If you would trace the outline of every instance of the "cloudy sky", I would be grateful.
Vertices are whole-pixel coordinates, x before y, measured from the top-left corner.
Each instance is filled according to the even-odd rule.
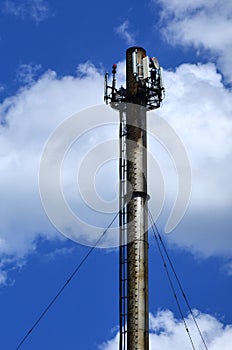
[[[54,0],[1,0],[0,13],[0,60],[1,64],[0,87],[0,214],[0,289],[1,327],[0,348],[6,350],[15,348],[90,248],[82,243],[90,242],[107,226],[115,214],[112,206],[117,190],[117,162],[113,156],[110,162],[101,161],[99,145],[117,140],[118,126],[114,115],[109,111],[109,123],[102,126],[104,72],[111,70],[112,63],[118,63],[118,83],[124,83],[125,52],[128,47],[138,45],[145,48],[149,56],[157,56],[164,70],[166,97],[161,109],[148,115],[149,137],[149,151],[162,173],[161,182],[152,164],[149,170],[149,191],[152,195],[150,208],[157,220],[158,225],[210,350],[229,349],[232,341],[231,285],[232,271],[232,242],[231,227],[232,187],[231,183],[232,161],[232,95],[231,91],[232,77],[231,57],[232,53],[232,2],[219,0],[154,0],[139,2],[125,0],[112,3],[100,0],[96,3]],[[117,350],[118,320],[118,250],[112,249],[95,249],[72,282],[25,342],[21,349],[54,349]],[[82,130],[81,136],[67,151],[61,170],[62,191],[71,209],[84,223],[83,227],[78,227],[75,242],[65,237],[48,218],[40,199],[39,177],[40,161],[47,140],[57,127],[70,120],[74,115],[77,129],[69,128],[74,134]],[[150,236],[150,334],[151,350],[165,349],[192,349],[170,289],[154,239]],[[178,226],[169,235],[165,234],[165,227],[178,191],[178,179],[171,155],[152,134],[157,118],[162,118],[176,133],[188,155],[192,173],[191,195],[186,213]],[[110,209],[100,209],[95,197],[88,203],[92,181],[86,176],[88,167],[97,158],[93,187]],[[197,349],[205,349],[184,303],[183,312]],[[165,190],[164,206],[157,209],[156,197],[162,182]],[[80,229],[91,226],[96,236],[90,236]],[[62,222],[64,216],[57,215]],[[56,209],[56,200],[52,198]]]

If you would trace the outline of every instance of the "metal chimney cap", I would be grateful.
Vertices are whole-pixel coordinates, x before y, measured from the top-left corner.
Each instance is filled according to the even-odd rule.
[[[146,52],[147,51],[143,48],[139,46],[133,46],[129,48],[126,50],[126,53],[133,51],[135,51],[137,48],[137,50]]]

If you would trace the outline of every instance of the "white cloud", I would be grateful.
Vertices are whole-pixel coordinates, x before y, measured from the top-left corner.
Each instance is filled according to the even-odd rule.
[[[74,113],[91,105],[102,103],[103,95],[103,77],[90,62],[78,66],[78,77],[68,76],[58,78],[55,72],[49,71],[37,80],[22,88],[16,95],[4,100],[0,106],[0,120],[6,120],[6,125],[0,125],[0,169],[1,197],[0,208],[2,215],[0,223],[0,254],[21,258],[36,249],[35,241],[39,235],[50,240],[59,237],[47,218],[40,203],[38,184],[38,173],[39,161],[45,141],[58,124]],[[204,256],[216,255],[231,256],[232,238],[230,233],[231,221],[230,209],[232,204],[231,167],[232,144],[231,137],[231,91],[223,86],[220,75],[213,64],[197,65],[185,64],[172,71],[165,72],[167,96],[163,106],[157,113],[171,124],[183,141],[189,155],[193,171],[192,194],[189,210],[183,221],[170,236],[170,241],[193,252],[200,253]],[[172,165],[163,160],[162,153],[154,147],[155,152],[166,180],[166,190],[174,196],[175,178],[170,169]],[[92,145],[99,144],[101,135],[96,135],[88,140]],[[79,147],[74,155],[77,162],[85,150],[85,143],[82,151]],[[150,184],[154,183],[154,174],[150,173]],[[149,128],[152,124],[152,116],[148,116]],[[77,179],[75,170],[71,169],[73,178]],[[120,63],[120,70],[124,70],[124,64]]]
[[[223,270],[227,275],[232,276],[232,261],[227,262],[223,267]]]
[[[56,256],[66,256],[70,254],[74,251],[74,248],[68,248],[64,247],[62,248],[58,248],[51,252],[45,255],[46,260],[50,260],[48,261],[54,260],[58,257]]]
[[[119,333],[118,333],[115,338],[104,343],[100,346],[99,345],[99,350],[115,350],[119,348]]]
[[[7,278],[7,274],[6,271],[2,270],[4,271],[0,271],[0,285],[6,285]]]
[[[0,85],[0,93],[1,93],[5,90],[4,86]]]
[[[215,57],[221,70],[230,83],[232,80],[231,61],[232,47],[231,37],[232,35],[232,26],[231,22],[232,10],[232,4],[230,1],[216,0],[206,0],[208,1],[199,0],[195,1],[191,0],[186,1],[168,0],[160,0],[162,7],[161,17],[164,25],[162,29],[163,33],[171,44],[191,45],[198,50],[208,50],[205,52]]]
[[[176,319],[170,310],[164,310],[158,312],[155,316],[150,314],[150,350],[156,350],[160,349],[165,350],[172,348],[180,350],[185,350],[191,347],[191,343],[185,330],[185,326],[182,320]],[[231,348],[232,336],[232,325],[224,325],[212,315],[201,313],[195,310],[194,311],[198,325],[210,350],[220,350],[221,348],[228,350]],[[198,333],[190,315],[185,319],[196,349],[204,349],[202,341]],[[115,338],[103,344],[98,348],[101,350],[118,350],[118,334]]]
[[[38,23],[46,19],[47,19],[49,11],[48,5],[46,1],[44,0],[24,0],[19,2],[14,0],[7,0],[4,2],[3,11],[7,14],[14,15],[14,16],[22,18],[22,19],[29,18],[33,19],[34,21]]]
[[[9,276],[9,272],[13,271],[17,269],[17,271],[20,271],[25,264],[26,262],[26,260],[22,258],[12,257],[4,257],[4,256],[0,258],[0,286],[13,286],[15,282],[16,281]]]
[[[170,241],[188,249],[206,256],[218,254],[231,255],[232,237],[230,228],[232,224],[231,220],[230,209],[232,205],[232,186],[230,180],[232,169],[232,143],[231,139],[232,127],[232,109],[231,104],[232,94],[230,90],[225,88],[222,83],[220,75],[213,64],[183,64],[174,71],[165,71],[166,98],[161,109],[156,113],[168,120],[182,140],[188,153],[192,169],[192,191],[189,208],[182,222],[169,237]],[[175,191],[173,174],[164,157],[160,155],[159,160],[165,175],[167,193],[172,194],[174,202]],[[150,182],[154,183],[154,175],[150,175]],[[164,218],[160,223],[160,227],[163,228]],[[150,117],[150,126],[155,118]]]
[[[41,235],[50,238],[56,236],[55,229],[49,224],[40,202],[38,183],[38,174],[39,162],[45,141],[56,126],[63,120],[77,111],[87,107],[91,104],[99,103],[102,99],[102,78],[91,65],[87,63],[88,69],[83,64],[80,69],[84,75],[84,68],[88,72],[87,76],[77,77],[66,76],[60,79],[56,77],[55,72],[49,71],[40,78],[36,83],[24,86],[16,95],[6,99],[0,106],[0,117],[6,124],[0,125],[0,134],[1,201],[0,205],[2,216],[0,224],[0,253],[22,257],[26,253],[35,249],[34,242],[36,238]]]
[[[124,40],[125,40],[128,45],[134,45],[135,43],[134,35],[131,31],[130,33],[129,27],[130,25],[128,20],[125,20],[124,22],[115,29],[116,33]]]
[[[36,77],[41,69],[42,68],[41,65],[23,64],[21,64],[18,69],[17,72],[17,78],[20,83],[30,84],[36,81]]]

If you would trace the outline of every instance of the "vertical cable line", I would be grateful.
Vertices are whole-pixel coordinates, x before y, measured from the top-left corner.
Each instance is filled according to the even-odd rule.
[[[161,245],[170,265],[172,271],[179,287],[188,309],[191,315],[198,332],[206,350],[208,350],[208,348],[206,342],[200,329],[195,316],[194,315],[186,294],[185,294],[179,278],[174,267],[166,247],[159,232],[158,228],[153,218],[150,210],[148,208],[148,212],[154,235],[157,243],[158,249],[160,253],[165,266],[164,266],[168,275],[170,276],[169,271],[168,273],[167,266],[159,243],[160,240]],[[159,237],[159,241],[158,240]]]
[[[35,328],[39,323],[62,293],[66,287],[77,273],[80,269],[84,263],[93,251],[98,245],[109,229],[116,219],[119,214],[119,211],[114,217],[110,223],[97,240],[95,244],[91,247],[72,273],[71,274],[67,280],[59,290],[56,295],[55,295],[47,306],[37,319],[33,325],[30,329],[25,335],[19,343],[16,348],[16,350],[20,349],[23,344]]]

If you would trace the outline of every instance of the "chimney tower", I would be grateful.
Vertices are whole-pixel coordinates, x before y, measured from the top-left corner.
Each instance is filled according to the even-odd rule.
[[[162,80],[162,71],[156,58],[148,58],[144,49],[140,47],[132,47],[126,50],[126,88],[116,88],[116,71],[117,67],[114,63],[112,72],[113,76],[112,85],[108,86],[108,72],[105,76],[105,100],[107,104],[110,100],[112,108],[119,110],[120,120],[119,136],[120,140],[120,157],[119,164],[120,186],[120,196],[119,201],[120,209],[119,264],[119,289],[120,329],[119,350],[149,350],[149,320],[148,297],[148,213],[147,207],[149,197],[147,191],[147,111],[159,108],[164,96],[164,90]]]

